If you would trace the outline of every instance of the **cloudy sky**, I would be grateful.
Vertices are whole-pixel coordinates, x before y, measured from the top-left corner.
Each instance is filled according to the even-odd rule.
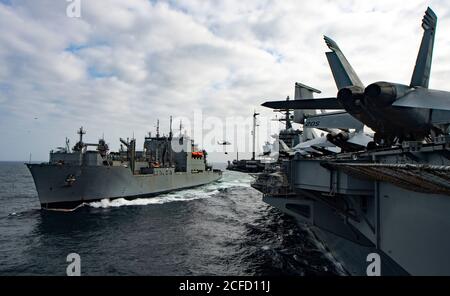
[[[114,149],[118,147],[118,138],[136,136],[140,145],[145,134],[154,130],[156,119],[161,119],[161,129],[167,132],[169,116],[192,118],[194,110],[202,110],[203,116],[220,120],[249,117],[255,108],[268,117],[274,112],[258,107],[266,99],[282,99],[293,94],[295,82],[301,82],[322,90],[324,96],[335,96],[336,90],[324,53],[327,49],[321,36],[326,35],[336,40],[365,84],[380,80],[409,83],[422,33],[420,23],[426,7],[430,4],[439,18],[430,88],[450,90],[450,34],[444,28],[450,28],[450,10],[447,1],[387,1],[329,1],[209,0],[158,1],[138,0],[81,0],[81,18],[67,17],[68,0],[0,0],[0,160],[26,160],[31,152],[34,160],[48,160],[48,150],[63,145],[65,136],[70,136],[74,145],[76,138],[75,130],[82,125],[88,130],[87,140],[94,142],[103,134]],[[213,156],[213,160],[225,159],[221,153]],[[224,137],[218,132],[217,139]]]

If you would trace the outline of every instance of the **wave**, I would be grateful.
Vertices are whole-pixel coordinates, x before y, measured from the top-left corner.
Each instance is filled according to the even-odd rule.
[[[343,276],[347,276],[348,274],[344,267],[333,255],[327,248],[316,236],[309,227],[304,227],[304,228],[311,238],[311,240],[316,246],[324,255],[334,266],[335,267],[338,274],[338,275]]]
[[[205,186],[213,186],[218,188],[219,189],[225,189],[235,187],[244,187],[248,188],[251,187],[251,183],[254,179],[251,175],[237,172],[227,172],[223,175],[225,176],[220,180],[214,183]]]

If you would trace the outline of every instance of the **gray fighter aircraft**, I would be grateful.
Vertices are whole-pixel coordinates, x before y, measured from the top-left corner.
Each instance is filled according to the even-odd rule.
[[[435,13],[428,7],[422,22],[424,33],[410,85],[387,82],[377,82],[365,87],[336,43],[325,35],[324,40],[331,51],[326,53],[327,58],[337,86],[339,90],[336,98],[329,98],[286,101],[273,101],[262,104],[263,106],[275,109],[294,109],[309,110],[313,109],[336,110],[345,109],[346,112],[335,112],[328,116],[322,114],[320,118],[309,117],[304,124],[310,127],[322,126],[322,121],[327,121],[335,127],[341,122],[349,121],[349,115],[375,131],[374,141],[378,144],[389,145],[406,140],[420,141],[433,138],[439,134],[449,134],[450,114],[450,92],[428,89],[437,21]]]

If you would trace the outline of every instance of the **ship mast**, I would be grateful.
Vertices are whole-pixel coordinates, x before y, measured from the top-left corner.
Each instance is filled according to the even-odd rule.
[[[256,113],[256,111],[254,111],[253,118],[253,129],[252,133],[253,139],[252,159],[253,160],[255,160],[255,156],[256,152],[255,148],[256,144],[256,134],[257,120],[257,116],[261,114],[260,113]]]
[[[82,151],[85,146],[83,142],[83,135],[86,134],[86,131],[85,131],[82,126],[78,131],[77,133],[79,136],[79,142],[75,144],[74,148],[73,146],[73,151],[80,152]],[[67,145],[67,142],[66,143]]]
[[[179,127],[180,137],[182,137],[182,130],[183,126],[182,121],[181,119],[180,122]]]
[[[66,136],[66,142],[65,140],[66,146],[66,152],[68,153],[72,152],[70,150],[70,141]]]
[[[82,126],[77,133],[78,133],[80,138],[79,143],[81,143],[82,145],[83,141],[83,135],[87,134],[86,133],[86,132],[83,128]]]
[[[290,109],[286,109],[284,110],[285,112],[285,117],[286,125],[286,129],[291,129],[292,127],[292,125],[290,115]],[[290,98],[288,95],[286,99],[288,102],[290,99]]]
[[[170,116],[170,126],[169,139],[168,143],[169,147],[169,164],[171,168],[173,165],[173,157],[172,142],[171,142],[173,138],[173,134],[172,127],[173,118],[174,117]]]
[[[156,133],[157,131],[156,137],[159,138],[160,136],[160,132],[159,134],[160,128],[159,130],[160,124],[160,122],[158,118],[157,120],[157,129]]]
[[[173,136],[172,128],[172,124],[173,118],[174,117],[170,116],[170,126],[169,139],[171,140]]]
[[[274,120],[279,121],[281,122],[284,121],[285,123],[285,129],[287,130],[292,128],[292,124],[290,114],[290,109],[280,109],[282,110],[277,110],[275,111],[282,113],[280,114],[284,115],[284,118],[278,119],[280,120],[276,119]],[[287,95],[286,101],[290,101],[290,97],[288,96]]]

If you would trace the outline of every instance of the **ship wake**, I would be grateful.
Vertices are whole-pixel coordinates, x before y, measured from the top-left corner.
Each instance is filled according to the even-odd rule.
[[[96,202],[88,203],[89,206],[95,208],[108,208],[112,207],[133,206],[137,206],[156,205],[168,203],[173,202],[182,202],[195,200],[200,199],[207,198],[219,193],[219,190],[215,190],[207,191],[199,189],[192,189],[160,195],[155,197],[147,198],[141,198],[133,200],[129,200],[122,198],[112,200],[108,199],[104,199],[100,201]]]
[[[128,200],[124,198],[114,199],[115,200],[106,199],[96,202],[87,203],[88,206],[95,208],[113,208],[127,206],[138,206],[157,205],[174,202],[184,202],[213,197],[218,195],[222,192],[237,187],[250,187],[251,177],[244,175],[243,178],[236,179],[231,176],[225,176],[222,180],[206,185],[197,188],[178,191],[160,195],[149,198],[141,198],[132,200]]]

